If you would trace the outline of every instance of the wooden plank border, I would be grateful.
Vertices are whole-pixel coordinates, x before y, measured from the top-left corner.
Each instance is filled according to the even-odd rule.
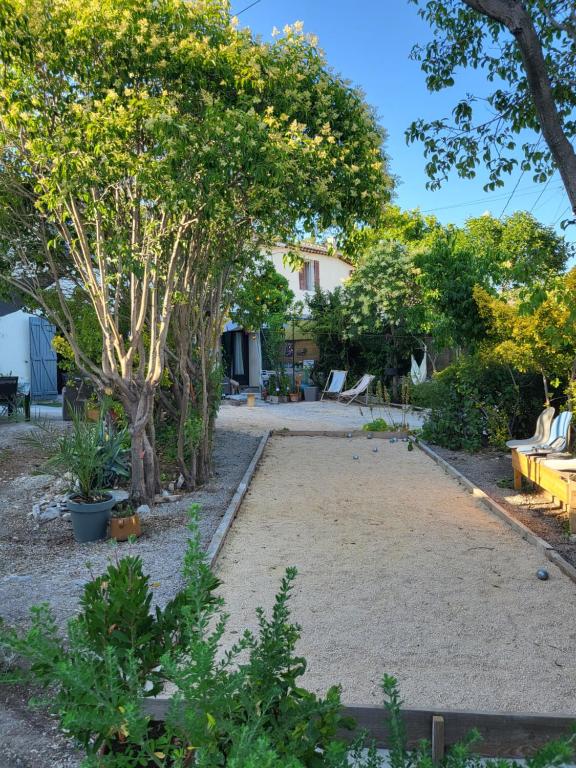
[[[408,431],[396,432],[386,431],[380,432],[376,431],[370,432],[363,430],[302,430],[281,429],[273,430],[271,434],[274,436],[287,437],[326,437],[345,438],[349,436],[354,437],[364,437],[368,440],[368,434],[371,434],[373,438],[382,439],[391,439],[395,438],[401,440],[409,437]]]
[[[409,748],[415,748],[423,739],[431,742],[434,759],[439,762],[445,751],[455,744],[463,741],[474,728],[480,732],[480,739],[472,747],[473,752],[482,757],[525,758],[549,741],[570,735],[576,720],[576,715],[559,714],[551,715],[497,712],[403,709],[402,714]],[[356,731],[342,731],[338,734],[344,741],[352,741],[359,732],[366,731],[379,750],[390,747],[390,736],[385,708],[373,706],[343,706],[342,715],[353,718],[356,722]],[[167,698],[143,699],[144,710],[154,721],[162,721],[166,718],[171,700]]]
[[[563,574],[576,583],[576,568],[570,563],[549,543],[533,532],[524,524],[516,518],[498,502],[477,486],[437,453],[424,441],[417,439],[415,441],[419,448],[462,485],[475,497],[479,499],[490,511],[518,533],[527,541],[538,548],[545,558],[557,566]]]
[[[215,532],[206,551],[206,557],[210,567],[213,567],[218,555],[221,550],[229,530],[235,518],[249,486],[258,464],[261,458],[271,433],[268,430],[262,437],[253,457]]]

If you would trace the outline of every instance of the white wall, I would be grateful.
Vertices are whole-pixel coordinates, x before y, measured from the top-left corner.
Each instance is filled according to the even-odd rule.
[[[31,373],[30,360],[29,315],[21,310],[0,317],[0,374],[18,376],[21,381],[30,382]]]
[[[319,264],[319,273],[320,287],[324,290],[332,291],[346,280],[352,271],[352,267],[347,263],[336,257],[318,253],[303,253],[305,260],[317,260]],[[301,290],[299,286],[299,273],[291,271],[290,267],[284,265],[283,261],[284,249],[277,248],[271,254],[271,258],[277,271],[288,279],[289,286],[294,293],[296,301],[304,301],[311,292]]]

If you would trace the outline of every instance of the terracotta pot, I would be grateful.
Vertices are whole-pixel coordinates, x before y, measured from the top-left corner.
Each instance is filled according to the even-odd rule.
[[[300,398],[300,393],[298,392],[294,393],[290,393],[290,401],[293,402],[299,402]]]
[[[126,541],[130,536],[141,537],[141,528],[139,515],[135,514],[128,517],[116,518],[112,517],[110,520],[110,538],[116,539],[118,541]]]
[[[94,422],[98,422],[100,418],[100,408],[88,408],[86,411],[86,417],[88,421]]]

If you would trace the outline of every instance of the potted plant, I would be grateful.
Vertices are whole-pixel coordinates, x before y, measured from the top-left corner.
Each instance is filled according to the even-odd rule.
[[[112,511],[110,521],[110,538],[120,541],[125,541],[132,537],[141,537],[141,530],[140,517],[129,503],[124,502],[120,504]]]
[[[101,413],[101,409],[97,394],[94,392],[90,397],[86,403],[86,417],[89,421],[94,422],[98,422],[100,418]]]
[[[70,479],[71,490],[67,498],[67,507],[70,512],[76,541],[82,543],[105,538],[111,509],[116,503],[115,497],[108,491],[103,489],[106,483],[110,481],[112,475],[127,474],[126,466],[121,462],[122,452],[119,435],[112,435],[105,433],[102,423],[92,423],[74,414],[72,428],[59,435],[55,441],[54,452],[46,464],[46,470],[53,473],[62,474]]]

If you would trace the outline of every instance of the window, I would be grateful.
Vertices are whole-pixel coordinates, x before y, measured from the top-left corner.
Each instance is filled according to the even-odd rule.
[[[319,261],[315,260],[310,260],[305,262],[299,273],[299,286],[301,290],[309,291],[313,291],[316,287],[320,285],[319,270]]]

